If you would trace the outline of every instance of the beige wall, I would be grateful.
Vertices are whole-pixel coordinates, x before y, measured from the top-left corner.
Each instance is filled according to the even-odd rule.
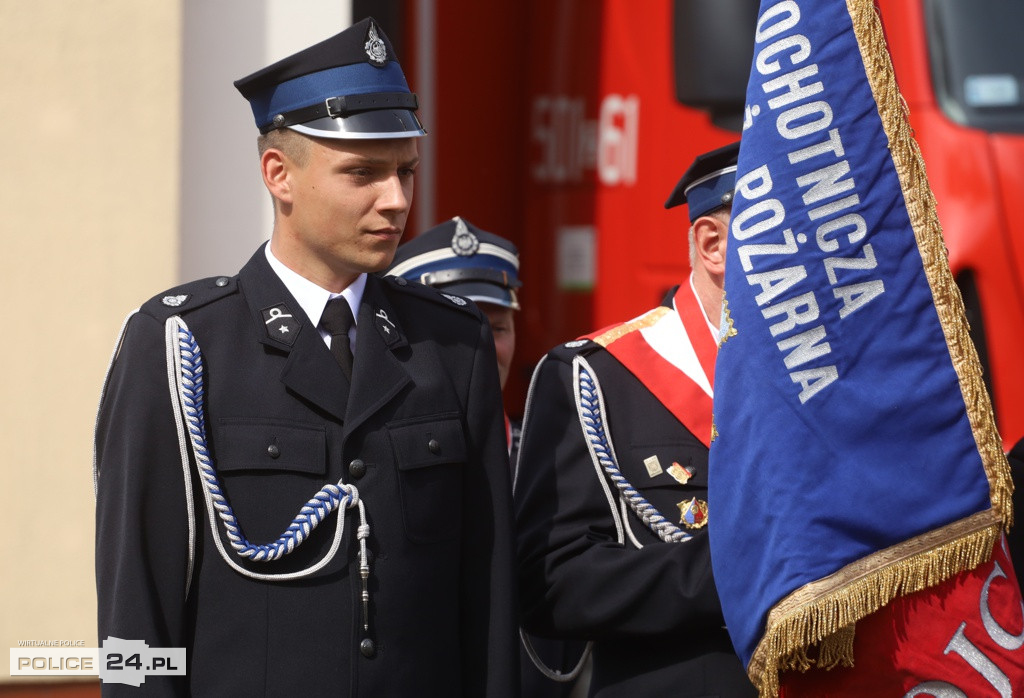
[[[119,324],[129,309],[177,279],[181,13],[180,0],[92,0],[80,3],[63,0],[0,0],[0,235],[0,265],[2,400],[0,407],[0,637],[0,683],[9,675],[6,649],[23,640],[84,640],[87,647],[96,647],[93,547],[92,430],[99,391]]]

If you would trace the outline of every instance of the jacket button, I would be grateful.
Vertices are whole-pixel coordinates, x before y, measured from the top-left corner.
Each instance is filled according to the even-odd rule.
[[[219,287],[224,287],[229,283],[229,279],[226,277],[220,277],[215,280],[215,285]]]
[[[395,282],[397,284],[400,286],[405,286],[409,283],[408,282],[404,277],[396,277]]]
[[[371,638],[365,638],[360,642],[359,649],[361,654],[367,658],[372,658],[375,654],[375,644]]]
[[[349,473],[352,478],[359,479],[365,475],[366,471],[366,464],[360,459],[353,459],[349,465]]]
[[[267,452],[268,456],[274,459],[278,458],[280,455],[280,451],[279,447],[275,444],[268,445]]]
[[[435,439],[429,439],[427,446],[431,453],[435,454],[439,454],[441,450],[441,446],[439,442]]]

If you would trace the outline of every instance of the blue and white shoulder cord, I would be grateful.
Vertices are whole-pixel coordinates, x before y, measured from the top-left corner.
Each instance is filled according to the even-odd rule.
[[[598,479],[605,494],[616,530],[618,542],[624,545],[626,534],[638,549],[644,546],[635,536],[628,523],[627,505],[663,542],[687,542],[692,536],[671,523],[630,484],[618,467],[613,444],[606,426],[607,422],[600,385],[595,372],[583,356],[576,355],[573,361],[573,389],[580,425],[586,441]],[[592,649],[592,642],[588,642],[580,659],[572,671],[567,674],[551,669],[537,654],[528,636],[520,628],[520,637],[528,655],[541,673],[551,680],[562,682],[572,681],[578,676]],[[619,507],[608,483],[609,478],[619,492]],[[530,389],[531,394],[534,382],[545,359],[542,360],[535,370]],[[523,428],[525,432],[529,415],[524,417]],[[531,402],[528,393],[527,406]]]
[[[294,551],[326,517],[336,509],[358,508],[360,521],[357,532],[360,548],[360,575],[362,582],[363,626],[368,628],[368,587],[369,565],[366,543],[369,533],[364,505],[355,486],[341,482],[326,485],[303,506],[288,527],[272,544],[253,544],[245,538],[234,513],[222,490],[208,450],[204,413],[204,383],[202,354],[194,337],[180,316],[173,316],[165,324],[168,376],[183,459],[187,464],[186,443],[191,446],[204,495],[213,538],[223,560],[237,572],[252,578],[267,581],[284,581],[309,576],[328,564],[336,554],[343,536],[345,516],[339,511],[332,547],[319,561],[301,570],[287,573],[269,574],[253,572],[238,564],[226,551],[218,531],[217,520],[221,521],[227,538],[238,556],[257,562],[275,561]]]
[[[664,542],[685,542],[693,537],[669,521],[632,486],[619,470],[610,434],[606,427],[607,422],[600,385],[595,372],[583,356],[575,356],[573,362],[573,384],[580,422],[599,479],[605,492],[619,536],[619,543],[623,542],[623,528],[628,533],[631,540],[638,549],[644,547],[633,534],[626,520],[626,505],[656,535]],[[620,516],[604,475],[617,487],[622,512]]]

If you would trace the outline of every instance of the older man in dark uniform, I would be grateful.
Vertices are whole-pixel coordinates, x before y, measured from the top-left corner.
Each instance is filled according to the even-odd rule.
[[[665,207],[689,203],[692,275],[668,294],[661,308],[553,349],[537,367],[530,390],[515,487],[523,613],[527,630],[543,636],[592,640],[593,644],[592,696],[756,696],[726,632],[711,570],[707,526],[715,523],[707,503],[707,473],[713,375],[722,302],[725,252],[738,143],[699,157],[683,176]]]
[[[365,21],[235,83],[257,119],[262,176],[276,208],[273,234],[237,275],[193,282],[157,295],[128,318],[104,389],[96,433],[99,636],[143,640],[152,648],[187,647],[187,676],[146,678],[146,695],[514,696],[518,674],[509,474],[494,349],[487,322],[473,304],[424,286],[373,275],[390,264],[409,213],[421,128],[410,92],[388,39],[373,20]],[[106,682],[106,695],[122,685]]]

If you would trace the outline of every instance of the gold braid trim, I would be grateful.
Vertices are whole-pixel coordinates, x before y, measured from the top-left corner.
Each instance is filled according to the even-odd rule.
[[[1012,478],[996,425],[992,405],[984,383],[976,349],[970,336],[961,295],[948,265],[948,257],[936,211],[934,196],[928,183],[922,156],[907,119],[906,106],[898,90],[880,19],[872,0],[846,0],[869,82],[889,144],[889,148],[899,178],[907,209],[953,366],[957,374],[968,417],[989,484],[992,506],[1006,530],[1012,525]]]
[[[606,347],[626,334],[652,326],[671,309],[665,306],[660,306],[632,320],[612,328],[594,338],[594,342],[604,347]]]
[[[986,510],[900,543],[858,560],[827,577],[801,587],[775,605],[769,613],[764,634],[747,667],[748,675],[759,691],[761,698],[773,698],[778,695],[780,670],[806,671],[813,666],[823,669],[853,665],[854,624],[895,599],[936,585],[961,572],[972,569],[990,559],[993,547],[1001,536],[1001,524],[995,512]],[[817,660],[810,655],[809,648],[818,644]]]

